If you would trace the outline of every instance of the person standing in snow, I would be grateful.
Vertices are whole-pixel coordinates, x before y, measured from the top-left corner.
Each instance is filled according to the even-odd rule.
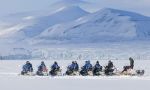
[[[130,57],[129,59],[130,63],[130,68],[133,69],[134,67],[134,62],[133,58]]]
[[[129,58],[130,64],[129,66],[124,66],[123,69],[122,73],[123,73],[128,70],[131,69],[135,68],[134,67],[134,62],[133,58],[129,57],[131,58]]]

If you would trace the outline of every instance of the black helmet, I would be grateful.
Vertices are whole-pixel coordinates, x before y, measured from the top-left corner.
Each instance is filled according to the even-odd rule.
[[[72,61],[72,64],[76,63],[74,62],[76,61]]]
[[[41,64],[44,64],[44,61],[42,61]]]
[[[55,64],[57,64],[56,60],[54,63]]]
[[[99,64],[99,61],[96,61],[97,64]]]
[[[133,60],[130,56],[129,60]]]

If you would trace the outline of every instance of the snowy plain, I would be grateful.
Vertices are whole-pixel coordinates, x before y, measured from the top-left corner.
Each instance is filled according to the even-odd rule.
[[[27,61],[23,60],[10,60],[6,61],[4,60],[0,61],[0,89],[3,90],[101,90],[99,89],[106,90],[134,90],[132,89],[139,90],[149,90],[150,86],[149,87],[150,79],[150,61],[148,60],[135,60],[135,69],[144,69],[145,71],[145,75],[143,76],[85,76],[87,77],[79,76],[60,76],[56,77],[46,76],[20,76],[19,74],[22,68],[22,65]],[[122,66],[130,64],[128,60],[113,60],[114,64],[118,69],[118,70],[122,70]],[[62,69],[62,73],[64,73],[66,70],[67,64],[68,66],[71,62],[71,60],[58,60],[58,64],[60,65]],[[34,72],[36,72],[38,66],[42,60],[30,60],[33,65],[34,69]],[[53,64],[54,60],[44,60],[48,68]],[[105,66],[107,64],[107,60],[99,60],[101,64],[101,65]],[[81,60],[79,61],[78,62],[81,67],[84,63],[84,60]],[[94,60],[93,60],[90,62],[94,65],[96,61]]]

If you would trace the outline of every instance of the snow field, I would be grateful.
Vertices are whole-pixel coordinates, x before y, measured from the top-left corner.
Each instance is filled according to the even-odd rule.
[[[150,65],[149,67],[150,62],[147,60],[135,61],[135,68],[138,69],[145,69],[146,72],[145,75],[140,77],[136,76],[130,77],[132,76],[100,76],[96,77],[90,76],[85,77],[81,76],[60,76],[56,77],[46,76],[19,76],[18,74],[20,73],[22,66],[26,61],[23,61],[18,60],[14,61],[0,61],[0,80],[1,90],[49,90],[74,90],[100,90],[98,89],[107,90],[134,90],[132,89],[139,90],[149,90],[150,86],[149,87],[150,79]],[[121,70],[123,69],[121,69],[124,65],[128,65],[128,60],[114,60],[114,65]],[[65,72],[66,68],[66,66],[70,64],[71,62],[71,60],[58,60],[58,62],[61,67],[63,71],[61,72]],[[32,63],[35,71],[42,60],[31,60]],[[45,62],[48,68],[54,61],[55,60],[47,60]],[[100,61],[101,65],[106,65],[108,61],[102,60]],[[84,63],[84,61],[78,61],[81,67]],[[97,61],[91,61],[92,65],[93,64]]]

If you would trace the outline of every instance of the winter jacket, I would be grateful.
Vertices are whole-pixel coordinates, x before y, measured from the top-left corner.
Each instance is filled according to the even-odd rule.
[[[58,65],[59,64],[53,64],[51,67],[52,70],[56,70],[60,68]]]
[[[45,71],[46,69],[46,65],[45,64],[41,64],[38,68],[38,71]]]
[[[30,63],[26,64],[23,66],[23,71],[29,72],[28,71],[32,72],[33,71],[32,64]]]
[[[84,65],[83,68],[84,70],[88,70],[92,69],[92,64],[88,63]]]

